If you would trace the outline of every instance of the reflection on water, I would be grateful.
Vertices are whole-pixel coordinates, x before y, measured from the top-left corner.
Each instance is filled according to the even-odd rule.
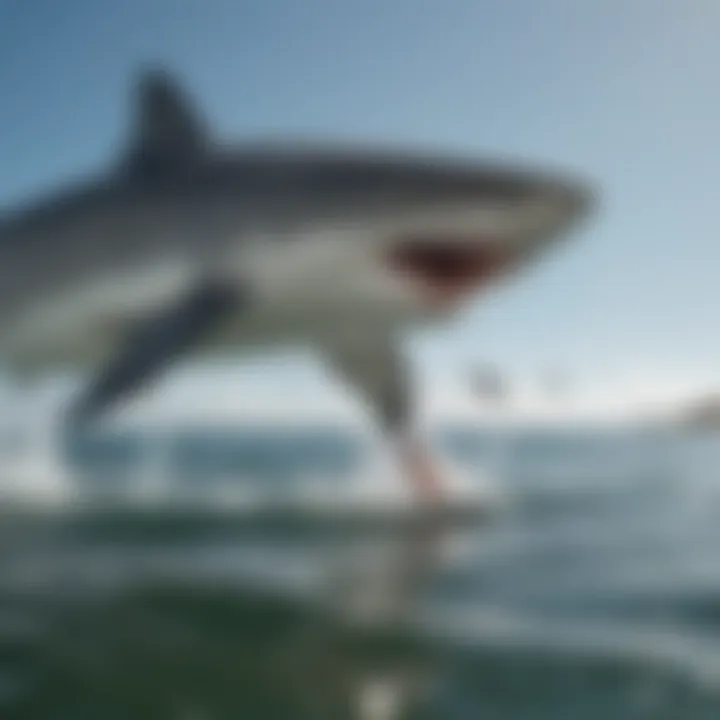
[[[720,485],[712,474],[720,451],[716,443],[684,444],[662,471],[605,474],[599,461],[585,462],[575,479],[538,472],[533,483],[530,465],[504,479],[514,502],[481,522],[417,519],[412,522],[277,517],[264,519],[205,511],[86,511],[5,515],[0,524],[0,704],[3,718],[79,719],[150,718],[508,718],[515,720],[555,718],[718,718],[720,710]]]
[[[223,717],[318,717],[396,718],[427,698],[432,688],[433,642],[417,633],[415,622],[441,565],[443,530],[434,523],[419,522],[397,529],[384,526],[343,529],[338,527],[226,525],[186,517],[134,518],[128,514],[36,523],[25,519],[14,534],[6,527],[6,550],[2,579],[5,634],[1,654],[3,685],[2,700],[8,708],[48,718],[60,707],[64,717],[208,718]]]

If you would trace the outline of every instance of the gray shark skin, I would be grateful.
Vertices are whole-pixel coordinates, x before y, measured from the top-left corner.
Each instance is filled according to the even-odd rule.
[[[7,365],[24,371],[57,368],[109,368],[125,353],[136,365],[122,368],[136,379],[115,391],[121,397],[144,375],[160,373],[168,356],[234,351],[241,347],[313,342],[330,349],[351,334],[355,343],[383,341],[397,330],[447,317],[497,277],[525,264],[587,214],[594,202],[590,187],[574,179],[507,166],[376,149],[296,143],[248,144],[231,148],[216,145],[169,74],[154,70],[140,78],[130,141],[114,165],[78,185],[0,215],[0,355]],[[164,327],[197,289],[209,283],[236,290],[243,300],[218,312],[200,313],[193,328],[167,332],[167,347],[143,353],[133,346],[143,342],[139,326]]]

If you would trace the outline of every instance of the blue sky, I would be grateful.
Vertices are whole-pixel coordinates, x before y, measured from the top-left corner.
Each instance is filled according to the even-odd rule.
[[[720,102],[717,74],[720,63],[720,5],[710,0],[502,0],[252,0],[33,0],[0,0],[0,203],[5,205],[109,159],[126,129],[128,92],[133,72],[144,62],[164,62],[182,74],[222,139],[255,135],[302,135],[402,143],[477,155],[507,156],[577,171],[597,183],[603,198],[597,219],[531,273],[490,299],[478,303],[444,331],[414,341],[418,365],[438,374],[488,359],[529,375],[556,366],[589,383],[622,377],[626,383],[720,382],[720,339],[716,319],[720,301],[720,215],[717,208],[720,171]]]

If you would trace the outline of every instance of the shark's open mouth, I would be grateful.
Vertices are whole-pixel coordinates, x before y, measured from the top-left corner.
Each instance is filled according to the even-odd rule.
[[[458,300],[495,279],[509,268],[515,255],[507,244],[482,238],[438,235],[433,234],[404,237],[393,244],[389,259],[391,268],[415,280],[436,299],[442,301]]]

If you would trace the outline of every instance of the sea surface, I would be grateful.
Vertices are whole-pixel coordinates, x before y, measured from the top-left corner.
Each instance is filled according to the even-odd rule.
[[[607,430],[486,431],[453,429],[438,439],[443,451],[470,477],[490,478],[504,500],[485,515],[462,520],[420,516],[408,522],[236,514],[200,507],[81,505],[24,510],[6,507],[0,523],[0,718],[75,720],[414,718],[540,720],[634,718],[690,720],[720,718],[720,438],[667,431]],[[161,472],[179,488],[241,479],[261,487],[283,487],[297,477],[319,472],[337,484],[357,475],[371,447],[333,431],[266,430],[165,439],[162,464],[137,463],[139,446],[157,456],[146,438],[74,446],[69,453],[81,487],[104,482],[121,489]]]

